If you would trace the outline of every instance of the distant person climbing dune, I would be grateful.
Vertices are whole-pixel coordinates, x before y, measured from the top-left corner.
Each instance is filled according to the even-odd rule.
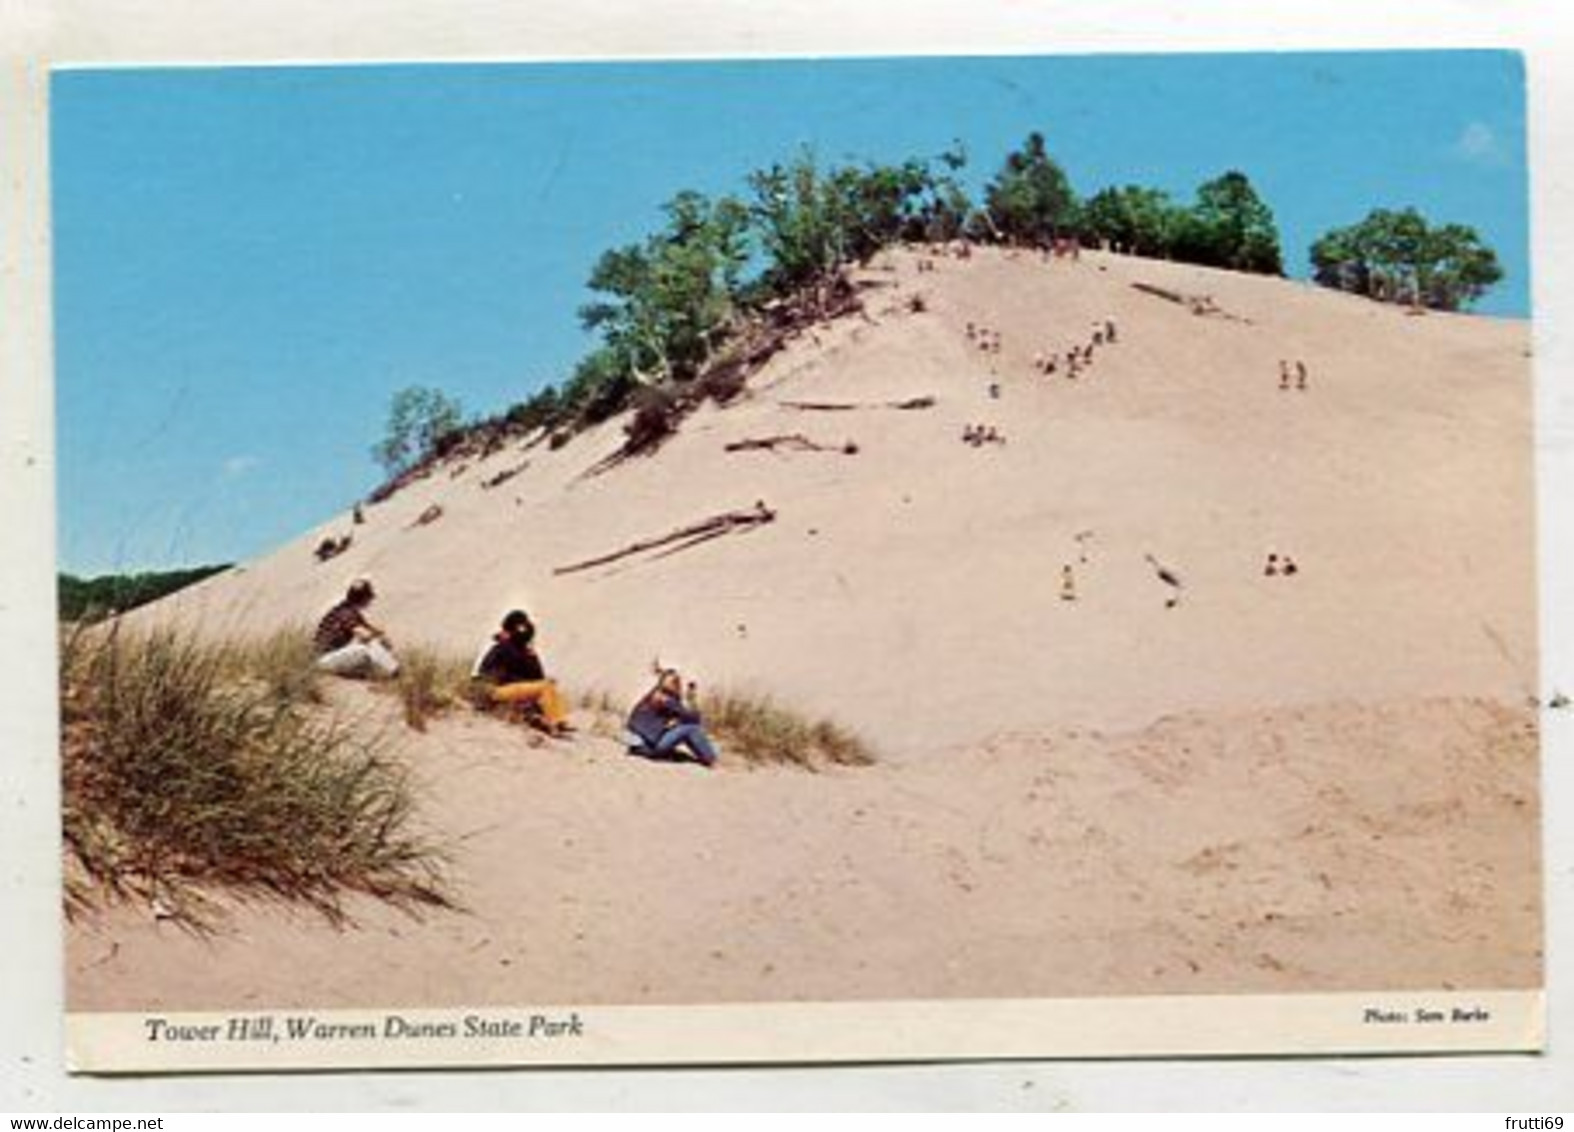
[[[1161,563],[1150,553],[1146,553],[1144,557],[1154,571],[1157,578],[1170,589],[1170,597],[1166,600],[1165,608],[1170,609],[1178,605],[1183,585],[1177,573]]]

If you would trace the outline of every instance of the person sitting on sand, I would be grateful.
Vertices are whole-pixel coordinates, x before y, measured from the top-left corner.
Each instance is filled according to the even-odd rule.
[[[319,669],[337,675],[356,678],[370,676],[392,678],[399,673],[399,663],[392,653],[392,643],[385,633],[366,618],[364,612],[376,596],[370,580],[356,579],[348,588],[345,598],[322,617],[314,634],[314,645],[318,656],[316,664]]]
[[[685,700],[682,680],[678,670],[666,669],[660,672],[656,685],[635,705],[627,721],[627,729],[643,743],[643,748],[631,748],[631,752],[661,759],[681,758],[685,749],[692,758],[708,768],[714,766],[719,756],[711,740],[703,728],[700,712]]]
[[[556,734],[564,734],[573,730],[563,698],[554,681],[546,677],[541,661],[533,646],[535,625],[524,611],[515,609],[506,614],[491,646],[477,664],[476,675],[489,686],[488,697],[493,704],[531,706],[537,709],[547,730]]]

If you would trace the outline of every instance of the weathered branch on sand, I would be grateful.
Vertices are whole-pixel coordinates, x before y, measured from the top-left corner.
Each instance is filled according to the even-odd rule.
[[[432,504],[422,511],[408,527],[407,529],[428,525],[440,519],[444,513],[442,506],[438,504]]]
[[[1141,281],[1130,283],[1133,288],[1141,292],[1184,306],[1193,314],[1199,316],[1214,316],[1250,324],[1251,320],[1231,313],[1218,306],[1211,295],[1192,295],[1174,291]]]
[[[481,489],[492,489],[502,485],[528,468],[531,463],[528,459],[519,464],[502,470],[493,476],[481,482]]]
[[[848,411],[862,409],[918,410],[932,408],[936,403],[934,396],[921,396],[899,401],[875,402],[833,402],[783,401],[779,402],[781,407],[802,411]]]
[[[610,553],[553,569],[556,576],[585,570],[638,554],[665,547],[672,553],[725,534],[748,529],[774,521],[777,514],[762,501],[757,501],[753,508],[723,513],[701,520],[658,537],[637,542]]]
[[[795,451],[818,452],[835,452],[850,455],[858,453],[858,447],[854,442],[848,441],[840,445],[827,445],[816,442],[800,433],[756,438],[750,438],[726,444],[723,450],[730,452],[785,449]]]

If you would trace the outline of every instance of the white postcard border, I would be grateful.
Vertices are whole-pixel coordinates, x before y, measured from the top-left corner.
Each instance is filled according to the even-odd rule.
[[[1433,1053],[1538,1052],[1545,1043],[1545,1002],[1542,992],[1499,990],[978,1000],[924,1000],[634,1006],[552,1006],[471,1008],[77,1013],[66,1016],[72,1070],[93,1073],[567,1065],[823,1063],[989,1059]]]
[[[0,687],[0,792],[11,816],[0,831],[0,858],[7,862],[0,930],[12,977],[5,993],[4,1061],[23,1068],[3,1094],[42,1106],[213,1105],[219,1096],[199,1080],[108,1081],[60,1077],[56,1053],[64,1025],[75,1052],[101,1016],[63,1015],[58,917],[58,895],[52,705],[37,694],[52,683],[52,666],[38,648],[47,638],[53,516],[47,321],[47,250],[38,239],[44,92],[38,69],[45,60],[146,62],[177,57],[239,62],[304,58],[515,58],[571,40],[584,55],[664,51],[687,30],[708,29],[689,49],[743,55],[752,45],[792,52],[783,30],[807,5],[611,4],[595,9],[554,2],[522,6],[511,20],[496,4],[423,5],[406,0],[306,6],[212,0],[198,19],[188,4],[122,5],[72,1],[0,11],[0,52],[11,109],[0,106],[8,152],[0,155],[9,182],[0,214],[12,252],[4,253],[8,319],[0,378],[0,509],[13,525],[0,560],[0,655],[10,676]],[[1549,683],[1572,654],[1566,627],[1574,596],[1558,570],[1574,545],[1563,485],[1574,466],[1574,402],[1568,395],[1574,262],[1568,192],[1574,169],[1569,92],[1574,86],[1567,12],[1535,4],[1295,5],[1116,3],[1080,6],[1052,1],[1038,5],[907,5],[901,20],[802,18],[796,49],[896,54],[927,50],[1103,51],[1503,46],[1528,50],[1531,62],[1539,488],[1541,498],[1543,667]],[[1293,1062],[1249,1066],[1087,1066],[1022,1070],[1088,1107],[1252,1106],[1334,1106],[1326,1067]],[[1571,1096],[1568,1041],[1531,1066],[1522,1059],[1471,1059],[1444,1077],[1423,1063],[1352,1064],[1339,1070],[1339,1105],[1524,1107]],[[1571,825],[1558,804],[1570,798],[1569,718],[1544,717],[1548,999],[1536,1012],[1536,1033],[1574,1002],[1563,977],[1570,935]],[[239,1079],[222,1086],[226,1106],[410,1105],[410,1087],[364,1073],[352,1078]],[[498,1102],[538,1106],[614,1088],[536,1076],[527,1083],[498,1083]],[[625,1077],[615,1088],[688,1106],[699,1103],[692,1075]],[[420,1107],[464,1106],[472,1095],[463,1078],[428,1076],[418,1090]],[[878,1075],[853,1092],[921,1103],[933,1090],[916,1079]],[[964,1090],[995,1079],[984,1067],[935,1069]],[[441,7],[443,22],[472,36],[433,34],[432,11]],[[791,1083],[755,1089],[791,1101]]]

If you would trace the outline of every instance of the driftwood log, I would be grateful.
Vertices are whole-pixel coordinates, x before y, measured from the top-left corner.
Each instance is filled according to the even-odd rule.
[[[1218,306],[1211,295],[1192,295],[1178,292],[1137,280],[1130,285],[1139,291],[1185,307],[1197,316],[1213,316],[1250,324],[1251,320],[1231,313]]]
[[[1133,288],[1141,292],[1181,305],[1190,306],[1190,301],[1188,297],[1180,293],[1148,283],[1138,281],[1131,284]]]
[[[609,553],[556,568],[552,573],[560,575],[582,571],[635,555],[655,550],[663,550],[662,556],[680,551],[732,532],[750,529],[774,521],[777,514],[762,501],[757,501],[753,508],[722,513],[685,526],[658,537],[642,540]]]
[[[784,401],[778,402],[782,407],[802,411],[849,411],[867,409],[919,410],[931,408],[937,403],[933,396],[921,396],[899,401],[875,402],[834,402]]]
[[[763,450],[775,451],[780,449],[809,452],[835,452],[850,455],[858,453],[858,446],[852,440],[839,445],[823,445],[799,433],[758,438],[750,438],[726,444],[723,449],[728,452]]]
[[[481,481],[481,489],[493,489],[505,483],[529,467],[530,461],[526,460],[518,465],[504,469],[493,476]]]

